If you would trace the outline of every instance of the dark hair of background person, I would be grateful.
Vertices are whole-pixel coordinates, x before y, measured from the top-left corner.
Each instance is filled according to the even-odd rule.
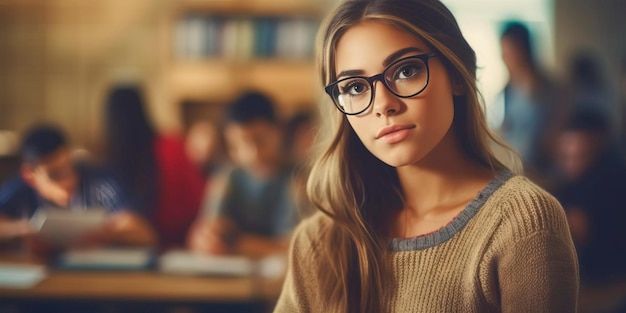
[[[152,127],[145,112],[144,101],[141,88],[135,85],[114,86],[108,94],[106,104],[106,118],[105,129],[107,149],[107,162],[125,190],[137,200],[131,202],[135,209],[145,213],[147,209],[156,205],[157,178],[156,163],[154,145],[155,132]]]
[[[595,133],[601,135],[607,135],[610,131],[608,122],[605,117],[601,114],[591,110],[580,110],[573,113],[568,121],[564,126],[564,130],[590,132]]]
[[[245,124],[255,120],[264,120],[274,124],[278,122],[275,111],[273,101],[266,95],[257,91],[247,91],[230,103],[226,110],[226,123]]]
[[[596,88],[605,89],[605,83],[599,62],[590,52],[582,51],[576,54],[572,57],[570,66],[571,70],[571,76],[574,83],[578,86],[583,86],[586,88]]]
[[[22,162],[33,165],[37,163],[47,156],[49,156],[61,148],[67,145],[66,139],[62,130],[55,126],[51,125],[45,125],[41,125],[35,126],[28,130],[22,141],[20,151]]]
[[[520,51],[524,56],[528,62],[534,69],[536,65],[532,41],[531,34],[528,28],[524,23],[517,21],[510,21],[505,23],[502,30],[500,38],[507,38],[514,41],[519,45]]]

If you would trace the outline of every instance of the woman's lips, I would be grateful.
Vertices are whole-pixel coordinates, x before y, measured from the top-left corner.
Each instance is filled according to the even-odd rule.
[[[415,128],[415,125],[391,125],[383,128],[376,134],[376,139],[390,144],[399,142],[405,139],[410,133],[411,129]]]

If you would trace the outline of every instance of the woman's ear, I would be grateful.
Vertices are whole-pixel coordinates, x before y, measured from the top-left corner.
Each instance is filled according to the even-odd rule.
[[[454,96],[461,96],[465,94],[466,92],[465,88],[462,82],[463,81],[459,76],[459,74],[455,74],[451,76],[451,86],[453,93]]]

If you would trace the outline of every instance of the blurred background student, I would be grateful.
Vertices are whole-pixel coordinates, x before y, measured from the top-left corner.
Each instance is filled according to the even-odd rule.
[[[199,217],[189,237],[189,248],[194,251],[217,254],[239,254],[253,256],[263,256],[276,253],[282,253],[287,251],[289,234],[296,222],[296,215],[291,187],[292,167],[288,165],[283,148],[283,135],[280,123],[276,115],[272,100],[262,93],[251,91],[243,94],[232,102],[226,110],[224,134],[227,151],[234,168],[214,179],[210,195],[210,200],[206,202],[203,215]]]
[[[207,119],[198,119],[190,124],[185,133],[184,143],[186,153],[191,161],[200,171],[207,181],[220,169],[221,165],[224,161],[221,154],[221,140],[218,127],[215,123]]]
[[[524,164],[526,174],[532,178],[536,178],[549,162],[549,150],[554,131],[561,121],[562,101],[557,86],[542,69],[535,57],[533,49],[531,34],[526,25],[520,22],[509,22],[505,26],[500,39],[502,58],[509,75],[509,80],[502,92],[504,103],[504,118],[500,131],[506,142],[518,151]]]
[[[622,149],[622,151],[626,151],[626,126],[624,125],[626,121],[626,51],[624,51],[622,57],[619,76],[618,83],[618,95],[619,99],[618,104],[618,112],[617,117],[621,118],[617,128],[618,134],[618,141]]]
[[[311,162],[310,158],[316,134],[318,123],[317,115],[311,110],[305,110],[295,113],[287,122],[285,128],[284,144],[285,154],[294,171],[292,181],[292,192],[297,209],[299,215],[303,216],[314,212],[314,208],[308,199],[306,193],[306,184],[310,171]]]
[[[318,124],[318,120],[316,114],[311,110],[304,110],[296,113],[287,121],[285,128],[285,135],[284,139],[286,152],[289,162],[296,166],[300,165],[308,160],[315,137]]]
[[[626,228],[622,225],[626,217],[626,208],[623,198],[626,193],[626,165],[621,154],[610,135],[609,123],[605,115],[595,110],[588,109],[576,112],[558,135],[555,163],[559,179],[554,188],[554,194],[566,210],[573,238],[576,245],[580,261],[581,284],[603,284],[626,279]]]
[[[611,134],[609,121],[606,115],[590,105],[583,105],[580,111],[574,113],[557,136],[555,154],[555,181],[550,188],[565,210],[574,242],[578,253],[581,286],[580,297],[580,312],[626,312],[626,304],[622,287],[626,282],[626,229],[622,223],[626,218],[626,206],[623,198],[626,193],[626,165],[623,155]]]
[[[77,162],[73,159],[64,134],[58,127],[50,125],[37,125],[26,132],[21,145],[21,164],[18,176],[6,182],[0,190],[0,239],[8,239],[12,237],[34,235],[34,231],[27,220],[38,210],[45,209],[79,210],[104,209],[111,214],[109,219],[101,228],[87,235],[90,245],[124,244],[141,245],[150,245],[154,243],[154,234],[150,226],[141,216],[130,210],[118,185],[111,177],[87,164]],[[52,245],[44,238],[39,238],[43,246]],[[77,244],[85,244],[79,240]]]
[[[121,183],[123,189],[129,196],[131,206],[137,211],[142,213],[153,225],[159,238],[159,243],[163,248],[183,246],[188,231],[199,210],[204,192],[204,180],[199,170],[191,162],[186,154],[182,137],[178,134],[160,134],[155,131],[148,118],[141,88],[137,85],[121,85],[112,87],[106,100],[106,136],[107,152],[106,163]]]
[[[617,97],[611,89],[608,81],[606,80],[604,71],[597,57],[590,51],[580,49],[571,55],[570,60],[568,78],[568,92],[569,112],[589,111],[593,112],[605,119],[612,132],[617,122],[618,112],[616,109]]]

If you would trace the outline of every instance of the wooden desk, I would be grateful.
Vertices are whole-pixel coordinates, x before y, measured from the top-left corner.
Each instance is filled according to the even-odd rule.
[[[142,272],[126,272],[122,271],[110,272],[49,270],[47,278],[33,288],[25,289],[0,288],[0,308],[2,303],[13,303],[18,307],[34,302],[43,303],[74,303],[89,304],[89,308],[99,306],[103,303],[115,303],[121,307],[127,307],[128,303],[137,304],[167,306],[186,304],[203,305],[201,311],[213,304],[250,304],[254,309],[247,309],[241,311],[266,312],[273,307],[282,287],[282,279],[265,279],[258,277],[229,277],[183,276],[171,275],[148,271]],[[120,310],[132,312],[136,309]],[[224,309],[224,312],[231,312],[231,309]]]
[[[138,299],[189,300],[247,300],[259,297],[260,292],[256,286],[256,280],[251,277],[232,277],[228,278],[172,276],[149,272],[86,272],[64,271],[51,271],[46,279],[33,288],[27,289],[0,289],[0,296],[6,297],[35,298],[95,298]]]

